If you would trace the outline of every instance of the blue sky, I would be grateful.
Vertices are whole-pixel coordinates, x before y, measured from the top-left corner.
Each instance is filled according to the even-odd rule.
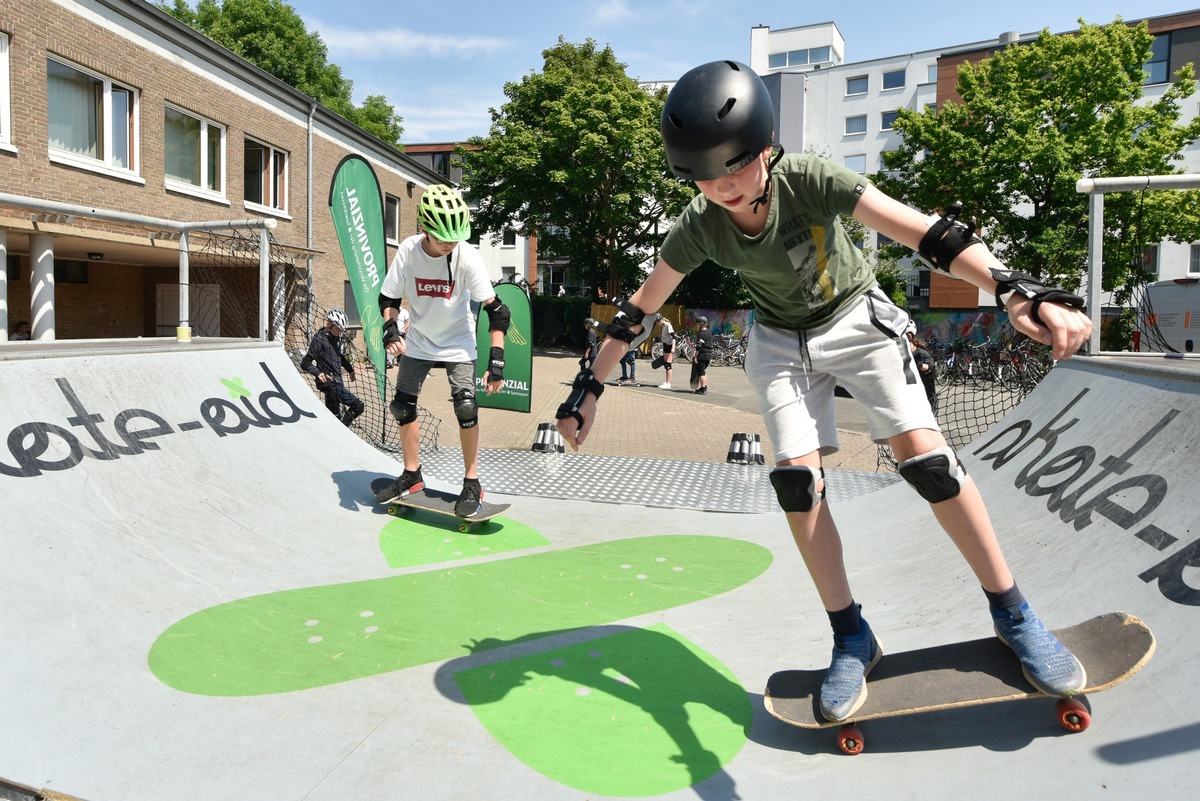
[[[610,45],[630,76],[642,80],[673,80],[696,64],[723,58],[749,61],[750,28],[761,24],[776,29],[835,21],[846,42],[846,61],[854,62],[993,38],[1009,29],[1031,34],[1046,28],[1055,33],[1076,29],[1080,16],[1090,23],[1110,23],[1117,15],[1129,20],[1180,12],[1200,6],[1155,0],[1004,0],[994,3],[935,4],[882,0],[858,0],[841,6],[792,0],[754,3],[736,0],[518,0],[510,3],[470,0],[440,3],[387,0],[288,0],[311,30],[319,33],[329,48],[331,59],[354,84],[355,103],[372,94],[383,94],[404,119],[404,143],[459,141],[489,132],[490,110],[504,104],[503,85],[543,68],[542,51],[555,45],[559,36],[575,44],[591,38],[601,46]]]

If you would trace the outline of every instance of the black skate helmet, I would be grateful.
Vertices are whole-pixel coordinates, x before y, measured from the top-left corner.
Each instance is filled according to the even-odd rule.
[[[678,179],[695,181],[710,180],[736,172],[747,165],[772,143],[774,124],[773,104],[765,84],[751,68],[740,62],[726,60],[707,63],[686,72],[671,90],[666,100],[660,125],[669,166]]]

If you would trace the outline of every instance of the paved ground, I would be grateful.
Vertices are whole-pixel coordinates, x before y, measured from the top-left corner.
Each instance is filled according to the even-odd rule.
[[[600,403],[599,418],[581,452],[593,455],[624,456],[707,462],[725,462],[734,433],[759,434],[767,464],[773,463],[772,453],[752,389],[740,367],[711,367],[709,371],[709,394],[700,397],[687,389],[688,364],[674,370],[672,391],[656,389],[663,379],[663,371],[651,369],[649,360],[638,360],[637,375],[647,385],[637,387],[612,385],[611,380],[620,374],[615,370]],[[578,368],[578,354],[543,348],[535,352],[532,409],[528,416],[484,408],[481,414],[482,444],[485,449],[528,450],[534,442],[539,422],[551,422]],[[848,399],[838,399],[841,451],[826,459],[826,468],[871,472],[877,469],[877,449],[870,439],[858,403]],[[420,403],[443,421],[453,421],[453,410],[435,377],[428,381]],[[457,448],[457,436],[452,424],[442,424],[439,446]]]

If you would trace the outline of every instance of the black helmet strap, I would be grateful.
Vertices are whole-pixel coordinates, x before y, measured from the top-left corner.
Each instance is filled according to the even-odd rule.
[[[751,202],[752,212],[756,214],[759,207],[767,202],[769,198],[771,185],[771,173],[774,167],[784,155],[784,148],[778,145],[778,151],[771,159],[769,163],[763,191],[762,195]]]

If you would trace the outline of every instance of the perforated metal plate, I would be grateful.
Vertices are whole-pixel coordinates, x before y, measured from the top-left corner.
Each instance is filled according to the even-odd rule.
[[[479,475],[485,491],[495,493],[734,513],[771,513],[779,510],[767,466],[557,453],[485,449],[480,452]],[[827,497],[836,503],[900,481],[896,474],[833,470],[827,473]],[[462,454],[457,448],[421,452],[425,477],[457,482],[462,473]]]

